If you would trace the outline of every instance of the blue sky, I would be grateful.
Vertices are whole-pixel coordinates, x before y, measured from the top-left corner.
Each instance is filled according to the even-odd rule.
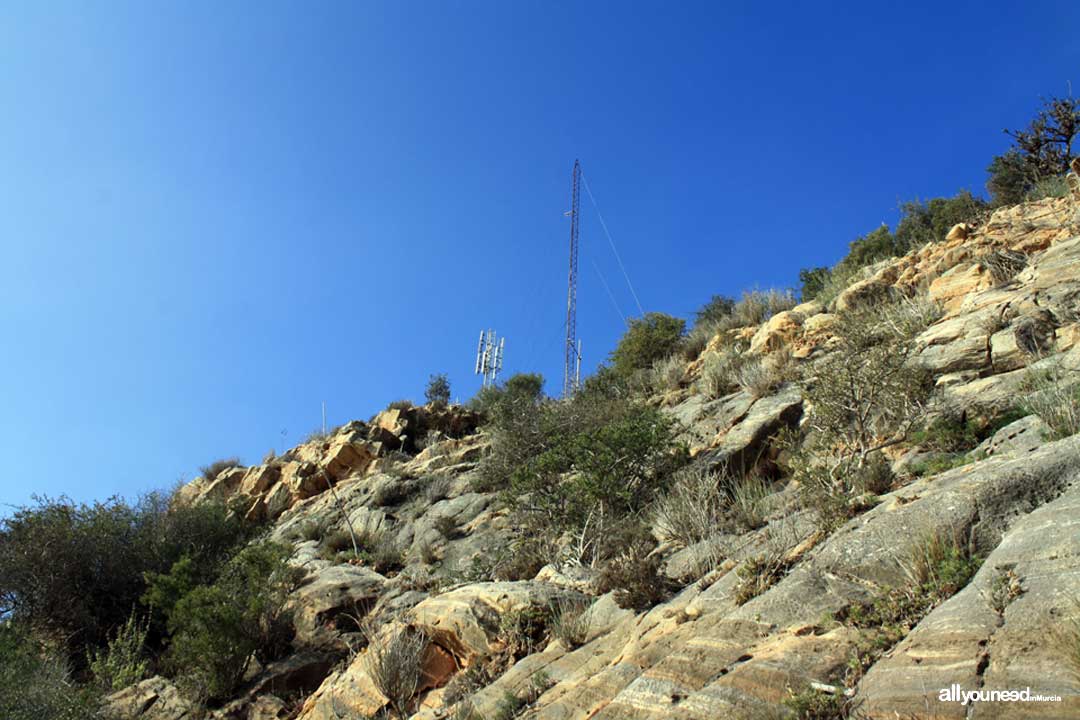
[[[798,268],[834,262],[853,238],[895,218],[899,201],[982,188],[989,158],[1008,147],[1001,128],[1023,125],[1043,97],[1080,83],[1080,5],[1073,3],[761,3],[359,2],[5,3],[0,12],[0,473],[0,506],[25,503],[33,492],[88,500],[170,486],[210,460],[231,454],[256,463],[267,449],[293,445],[318,426],[324,400],[331,425],[368,416],[398,397],[420,398],[429,373],[446,372],[463,400],[476,392],[472,358],[479,329],[491,326],[507,337],[506,371],[541,371],[554,392],[561,382],[570,167],[578,156],[644,308],[687,316],[713,294],[795,284]],[[612,348],[635,305],[585,195],[578,327],[590,369]],[[615,296],[617,311],[601,285],[602,274]]]

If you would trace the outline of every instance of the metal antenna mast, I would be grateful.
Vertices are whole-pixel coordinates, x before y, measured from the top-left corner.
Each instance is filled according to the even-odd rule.
[[[570,396],[576,391],[580,375],[580,352],[576,334],[576,314],[579,234],[579,189],[581,174],[580,160],[575,160],[572,173],[571,196],[571,209],[567,214],[571,218],[567,313],[563,395]]]

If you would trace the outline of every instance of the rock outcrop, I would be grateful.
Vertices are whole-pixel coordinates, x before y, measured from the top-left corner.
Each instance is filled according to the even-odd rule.
[[[959,453],[889,448],[898,477],[892,486],[865,498],[865,510],[826,536],[794,501],[800,489],[784,478],[776,435],[803,424],[809,396],[787,376],[761,398],[744,389],[711,399],[697,390],[707,359],[726,348],[719,335],[686,367],[684,388],[650,400],[676,421],[694,459],[706,466],[753,470],[773,483],[763,519],[753,530],[718,529],[715,537],[687,548],[659,546],[665,577],[683,583],[670,599],[642,613],[618,607],[613,593],[598,594],[589,568],[550,565],[526,581],[494,582],[481,571],[506,544],[513,530],[497,493],[477,482],[477,467],[490,443],[478,415],[458,407],[396,407],[309,441],[256,467],[225,470],[210,483],[199,478],[180,494],[188,502],[222,501],[246,517],[271,522],[271,536],[295,543],[294,563],[308,574],[292,598],[296,652],[277,666],[257,669],[237,700],[217,710],[217,717],[328,719],[376,717],[388,705],[369,673],[363,626],[386,632],[422,632],[428,643],[412,708],[417,718],[436,720],[468,706],[481,718],[501,717],[509,695],[528,705],[526,717],[620,719],[783,717],[790,693],[816,687],[847,695],[869,718],[1080,718],[1080,668],[1071,666],[1057,633],[1064,624],[1080,621],[1080,437],[1064,438],[1031,411]],[[728,331],[751,357],[806,363],[832,353],[840,314],[890,298],[916,298],[938,303],[940,315],[917,339],[913,360],[931,373],[943,401],[971,415],[1013,412],[1039,375],[1080,373],[1080,236],[1070,220],[1069,199],[1051,199],[996,211],[985,223],[955,226],[945,240],[871,267],[830,303],[808,302],[751,327]],[[874,631],[843,620],[848,612],[911,582],[905,562],[927,537],[945,529],[964,539],[983,561],[973,579],[955,595],[927,611],[892,648],[876,648]],[[568,603],[589,604],[580,644],[549,637],[523,656],[506,653],[503,619],[523,613],[543,616]],[[148,720],[188,720],[191,709],[166,681],[155,677],[110,698],[117,710]],[[937,699],[953,682],[965,689],[1021,690],[1061,696],[1061,702],[961,704]],[[346,525],[372,545],[368,561],[337,559],[316,536]],[[758,557],[779,557],[781,570],[752,598],[742,588]],[[954,468],[916,474],[912,469],[927,458],[948,459]],[[505,661],[494,677],[479,672],[495,656]],[[377,566],[376,551],[395,559]]]

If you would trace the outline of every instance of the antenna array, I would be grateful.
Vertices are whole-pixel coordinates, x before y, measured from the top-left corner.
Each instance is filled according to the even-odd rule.
[[[481,331],[478,344],[475,368],[475,374],[482,376],[482,386],[486,387],[495,385],[498,373],[502,370],[505,342],[505,338],[497,338],[495,331],[490,329],[486,331]]]

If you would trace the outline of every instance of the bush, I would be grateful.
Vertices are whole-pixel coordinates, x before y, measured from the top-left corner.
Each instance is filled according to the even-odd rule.
[[[734,391],[739,388],[739,379],[742,368],[752,361],[752,357],[745,352],[745,346],[740,343],[735,343],[723,348],[720,352],[708,355],[703,366],[700,382],[700,389],[709,399],[715,399]]]
[[[439,406],[445,406],[450,403],[451,391],[450,383],[446,374],[441,373],[431,375],[428,382],[425,392],[425,398],[427,403]]]
[[[63,656],[39,646],[23,629],[9,622],[0,622],[0,716],[6,720],[88,720],[99,718],[97,698],[86,688],[80,688],[71,682],[67,666]]]
[[[420,686],[422,675],[422,662],[429,643],[425,634],[415,629],[401,629],[381,639],[374,625],[366,625],[363,629],[369,643],[365,655],[365,666],[369,676],[377,689],[387,699],[390,710],[397,718],[409,718],[409,707]]]
[[[233,456],[232,458],[220,459],[199,468],[201,476],[208,482],[214,481],[218,475],[227,470],[241,466],[239,459]]]
[[[904,203],[901,207],[902,216],[896,230],[896,244],[899,255],[931,243],[942,242],[951,228],[958,223],[976,223],[989,210],[986,202],[974,196],[969,191],[963,190],[950,198],[935,198],[925,202],[917,200]]]
[[[677,589],[674,583],[662,573],[662,560],[657,556],[648,554],[649,548],[644,545],[637,545],[628,549],[622,554],[609,560],[601,569],[599,584],[601,592],[614,591],[614,600],[620,608],[642,612],[666,600]]]
[[[828,267],[822,266],[813,268],[804,268],[799,271],[800,295],[802,302],[807,302],[821,296],[825,290],[830,278],[831,272]]]
[[[714,295],[708,302],[695,312],[695,316],[694,323],[695,327],[704,324],[718,324],[723,322],[732,315],[735,310],[736,305],[736,301],[729,297],[721,295]]]
[[[902,440],[920,418],[932,392],[932,378],[912,361],[916,350],[915,338],[936,316],[936,308],[909,301],[901,301],[891,305],[843,313],[835,331],[838,342],[835,351],[812,366],[806,379],[806,393],[811,409],[808,415],[808,425],[828,444],[843,448],[844,453],[864,457],[882,445]]]
[[[125,623],[156,575],[167,572],[185,555],[192,564],[196,581],[211,577],[236,547],[250,536],[254,528],[231,516],[221,504],[177,505],[164,495],[152,494],[133,506],[116,499],[90,505],[76,504],[67,499],[53,500],[37,498],[35,506],[20,508],[10,517],[0,521],[0,617],[9,614],[44,636],[66,645],[73,668],[82,669],[90,650],[104,647],[117,629]],[[164,627],[163,615],[155,611],[151,617],[150,644],[160,643]]]
[[[791,366],[791,356],[789,352],[776,352],[764,357],[756,356],[747,358],[738,364],[733,370],[738,387],[755,399],[765,397],[771,394],[785,382]]]
[[[630,378],[635,372],[651,368],[654,363],[675,353],[679,348],[684,335],[685,321],[662,313],[652,312],[639,319],[632,319],[626,332],[611,355],[612,369],[624,378]]]
[[[264,664],[281,656],[289,646],[291,623],[284,610],[287,598],[298,582],[297,571],[286,564],[292,551],[289,546],[264,541],[246,548],[228,563],[216,583],[198,587],[188,593],[177,603],[168,623],[173,636],[169,656],[170,662],[179,680],[200,698],[224,699],[236,688],[254,657]]]
[[[740,582],[735,590],[734,601],[738,606],[744,604],[753,598],[763,593],[782,579],[790,569],[791,564],[785,557],[781,549],[777,547],[769,550],[763,555],[750,558],[741,565],[736,572]]]
[[[995,250],[986,253],[979,257],[980,265],[988,270],[995,283],[1000,286],[1009,282],[1027,266],[1027,258],[1023,253],[1007,250]]]
[[[587,614],[590,604],[586,599],[560,599],[551,610],[551,634],[568,650],[572,650],[584,643],[588,637],[589,627],[589,619]]]
[[[662,539],[674,541],[686,548],[709,538],[722,529],[728,498],[721,486],[722,476],[712,473],[700,465],[680,469],[674,476],[670,488],[657,502],[654,512],[655,525]]]
[[[793,713],[794,720],[847,720],[858,716],[855,711],[853,702],[840,693],[831,693],[808,686],[797,692],[790,690],[788,695],[783,701],[783,705]]]
[[[582,527],[590,517],[601,511],[610,517],[620,517],[640,511],[655,497],[657,490],[665,484],[668,476],[683,462],[683,454],[675,451],[673,420],[654,408],[628,405],[610,410],[614,416],[604,422],[569,432],[554,424],[545,430],[544,451],[524,463],[511,475],[510,502],[518,508],[526,507],[540,512],[552,527]],[[568,413],[573,414],[573,406],[563,406],[554,409],[552,420],[556,423]]]
[[[149,665],[146,654],[145,644],[149,628],[148,623],[141,622],[133,611],[126,623],[119,628],[104,650],[90,653],[89,665],[95,684],[105,692],[113,692],[137,683],[149,675]]]

